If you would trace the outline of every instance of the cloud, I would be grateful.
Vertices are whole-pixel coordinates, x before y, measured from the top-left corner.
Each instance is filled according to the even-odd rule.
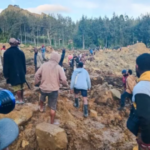
[[[4,9],[0,9],[0,14],[3,10]]]
[[[92,2],[85,0],[77,0],[71,3],[73,3],[73,6],[80,8],[84,8],[91,9],[98,8],[99,6],[100,5],[96,2]]]
[[[41,5],[37,7],[33,8],[27,8],[28,11],[36,13],[43,13],[41,12],[46,13],[56,13],[65,12],[69,12],[70,10],[70,9],[61,5],[57,5],[53,4],[49,5],[51,4],[44,4],[46,5]]]
[[[145,3],[139,3],[132,0],[107,0],[100,4],[99,2],[99,6],[98,10],[99,14],[103,15],[103,16],[105,15],[109,17],[112,16],[112,15],[114,12],[119,15],[122,14],[126,14],[130,16],[137,17],[142,14],[146,14],[146,13],[150,12],[150,5],[148,5]]]
[[[132,10],[134,14],[138,13],[139,14],[143,14],[150,13],[150,5],[138,4],[133,4],[132,6]]]

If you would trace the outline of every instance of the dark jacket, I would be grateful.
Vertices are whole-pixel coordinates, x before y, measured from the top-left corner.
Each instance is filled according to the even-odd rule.
[[[77,67],[79,62],[80,62],[78,57],[76,56],[75,55],[71,61],[71,65],[69,65],[73,68],[75,65],[76,62],[76,67]]]
[[[62,68],[63,65],[63,63],[65,56],[65,50],[63,50],[62,53],[61,58],[59,64]]]
[[[4,65],[3,72],[4,76],[7,80],[7,83],[12,85],[13,86],[25,83],[26,66],[26,62],[24,53],[16,47],[10,47],[4,54]]]
[[[37,54],[39,53],[34,53],[34,65],[37,66]]]

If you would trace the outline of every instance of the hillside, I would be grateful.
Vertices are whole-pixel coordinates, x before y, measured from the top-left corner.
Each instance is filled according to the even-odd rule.
[[[0,15],[5,15],[5,13],[9,12],[13,12],[21,14],[26,16],[29,17],[30,15],[36,17],[42,17],[42,15],[34,13],[32,13],[27,10],[25,10],[16,6],[11,5],[10,4],[7,8],[2,11]]]

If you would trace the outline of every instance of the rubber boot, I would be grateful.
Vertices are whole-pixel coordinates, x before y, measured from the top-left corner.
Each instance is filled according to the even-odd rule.
[[[88,115],[88,105],[84,105],[84,111],[83,109],[84,113],[84,117],[86,117],[87,119]]]
[[[79,102],[78,98],[75,98],[74,107],[79,108]]]

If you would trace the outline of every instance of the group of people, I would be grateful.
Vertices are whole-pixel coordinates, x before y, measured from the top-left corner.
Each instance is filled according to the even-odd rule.
[[[66,76],[64,71],[62,67],[62,63],[64,58],[65,50],[62,51],[62,56],[61,56],[56,52],[52,52],[50,57],[49,61],[44,63],[38,70],[35,75],[35,85],[39,86],[41,91],[41,95],[39,104],[40,106],[40,111],[43,112],[44,110],[44,103],[46,99],[47,95],[48,97],[48,105],[51,110],[50,109],[51,123],[54,124],[55,122],[55,113],[57,108],[58,92],[61,84],[68,87],[68,84]],[[72,93],[74,92],[75,98],[74,107],[78,108],[79,106],[79,101],[78,96],[79,98],[79,93],[81,92],[83,98],[84,104],[84,116],[87,117],[88,117],[88,107],[87,94],[91,87],[91,83],[90,78],[88,73],[83,67],[83,63],[81,62],[79,62],[77,66],[77,67],[76,71],[75,69],[72,75],[70,88]]]
[[[132,70],[127,70],[129,71],[123,70],[122,71],[122,76],[123,74],[122,81],[124,90],[122,96],[121,94],[120,108],[117,110],[124,110],[125,104],[125,102],[127,98],[132,102],[132,93],[134,88],[136,84],[137,83],[136,78],[132,73]]]
[[[81,54],[76,55],[78,54],[68,55],[68,63],[73,70],[75,70],[77,67],[80,61],[81,63],[82,61],[83,65],[85,65],[86,59],[86,53],[79,53]]]
[[[121,97],[121,106],[119,110],[123,109],[125,105],[125,99],[128,98],[132,99],[132,107],[130,115],[127,122],[127,128],[137,137],[137,141],[139,145],[140,150],[146,150],[150,149],[150,88],[150,54],[145,53],[139,56],[136,60],[136,74],[139,79],[137,84],[136,79],[132,74],[132,70],[128,70],[128,72],[125,70],[122,71],[123,77],[123,84],[125,89]],[[65,50],[62,50],[62,55],[60,55],[56,52],[53,51],[50,56],[50,59],[44,63],[45,55],[42,58],[39,51],[35,48],[34,50],[35,54],[35,64],[37,65],[35,77],[35,86],[39,86],[41,95],[39,102],[39,111],[42,112],[44,111],[44,103],[48,95],[48,105],[50,109],[50,116],[51,118],[50,123],[55,125],[55,115],[57,108],[58,92],[59,94],[60,84],[68,86],[67,78],[64,71],[62,67],[65,54]],[[26,76],[26,62],[24,53],[18,48],[18,41],[12,37],[9,41],[11,47],[4,52],[4,61],[3,74],[6,79],[8,84],[11,84],[14,91],[16,92],[18,99],[17,104],[24,104],[23,97],[23,93],[24,85],[26,82],[25,74]],[[73,104],[75,108],[79,108],[80,104],[79,103],[79,93],[81,93],[83,100],[84,106],[83,113],[84,117],[88,117],[88,102],[87,98],[88,92],[91,88],[91,82],[89,74],[83,67],[84,63],[81,61],[76,61],[77,57],[73,56],[74,57],[67,57],[71,60],[76,62],[77,69],[74,70],[71,78],[71,82],[70,87],[71,93],[74,93],[74,104]],[[37,63],[38,59],[43,59],[40,64]]]

